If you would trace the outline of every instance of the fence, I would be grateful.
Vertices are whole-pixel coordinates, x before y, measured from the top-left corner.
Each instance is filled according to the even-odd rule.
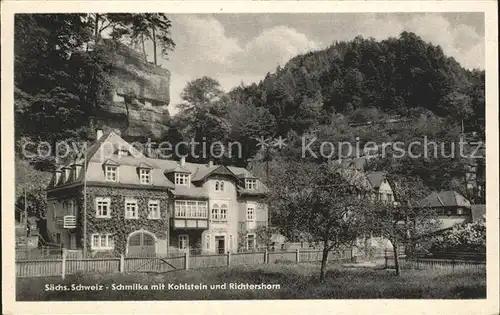
[[[99,272],[103,273],[126,272],[166,272],[170,271],[239,265],[251,265],[283,263],[318,262],[322,260],[322,250],[310,250],[302,251],[298,249],[294,251],[271,252],[266,251],[247,253],[236,253],[201,255],[191,255],[187,253],[174,257],[128,257],[100,258],[68,258],[66,250],[62,259],[30,260],[16,260],[16,277],[57,276],[63,276],[80,272]],[[335,261],[344,262],[353,259],[351,250],[337,252],[329,252],[328,261]]]
[[[433,269],[458,270],[463,269],[482,270],[486,270],[486,261],[485,257],[480,255],[478,256],[473,253],[459,253],[462,255],[446,256],[451,259],[441,258],[441,256],[433,257],[413,257],[411,258],[403,256],[399,257],[399,264],[401,269],[418,269],[422,270]],[[395,264],[394,255],[387,254],[385,257],[385,268],[395,268]]]
[[[33,260],[40,259],[44,260],[51,259],[62,259],[62,249],[60,248],[41,246],[43,247],[30,249],[18,248],[15,249],[16,260]]]

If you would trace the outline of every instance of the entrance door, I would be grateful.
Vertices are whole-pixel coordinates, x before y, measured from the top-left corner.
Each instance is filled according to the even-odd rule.
[[[216,236],[215,239],[216,247],[218,255],[219,254],[224,254],[225,252],[225,237],[223,236]]]
[[[129,238],[128,245],[128,256],[133,257],[155,257],[155,241],[154,237],[150,234],[146,232],[136,232]]]

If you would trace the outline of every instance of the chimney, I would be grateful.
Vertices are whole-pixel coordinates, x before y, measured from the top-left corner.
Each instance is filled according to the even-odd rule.
[[[103,131],[100,129],[98,129],[97,132],[96,136],[96,140],[99,140],[103,135]]]
[[[181,156],[180,165],[180,166],[184,166],[186,162],[186,160],[185,156]]]

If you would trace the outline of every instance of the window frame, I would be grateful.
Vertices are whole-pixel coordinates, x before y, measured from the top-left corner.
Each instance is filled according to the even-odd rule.
[[[184,219],[205,219],[205,220],[209,219],[209,208],[208,201],[192,200],[175,200],[174,205],[174,217]],[[188,203],[196,201],[196,207],[194,212],[196,216],[188,216]],[[194,205],[189,205],[192,206]]]
[[[140,168],[139,171],[139,179],[141,184],[146,185],[152,185],[152,182],[151,169],[147,168]],[[147,177],[147,182],[146,182],[142,179],[146,179]],[[144,176],[142,175],[148,175],[146,176],[142,177]]]
[[[246,221],[251,222],[255,222],[256,220],[256,206],[253,204],[247,204],[246,209]],[[250,212],[252,214],[251,219],[249,216]]]
[[[178,237],[178,246],[179,250],[185,250],[189,249],[189,235],[187,234],[180,234]],[[185,247],[181,247],[182,242],[183,244],[182,240],[186,241],[185,242]]]
[[[245,240],[246,249],[255,249],[256,247],[256,237],[255,233],[247,233]],[[251,248],[249,245],[250,236],[252,236],[253,245]]]
[[[225,203],[213,203],[211,207],[210,213],[211,213],[210,219],[214,222],[227,222],[228,220],[227,215],[228,217],[228,205]]]
[[[245,189],[248,190],[257,190],[257,179],[245,179]]]
[[[161,213],[160,200],[156,199],[151,199],[149,200],[148,201],[148,219],[153,220],[157,220],[161,219]],[[151,206],[156,206],[156,214],[154,217],[152,214],[151,209],[152,211]]]
[[[95,217],[98,218],[111,218],[111,198],[109,197],[95,197]],[[99,202],[105,202],[107,205],[107,214],[105,215],[100,215],[99,212]]]
[[[124,203],[124,215],[125,219],[138,219],[139,217],[139,210],[138,203],[137,199],[133,198],[125,198]],[[128,204],[135,204],[135,216],[129,216],[128,213]]]
[[[225,190],[225,185],[223,180],[217,180],[215,181],[214,190],[217,192],[224,192]]]
[[[111,233],[93,233],[91,236],[91,249],[94,250],[113,250],[115,247],[113,236],[115,236]],[[94,237],[98,237],[98,241],[99,245],[95,246],[94,243]],[[100,245],[102,243],[103,237],[105,241],[105,246]]]
[[[119,167],[116,165],[105,165],[104,170],[105,176],[105,180],[108,182],[118,182],[119,180]],[[114,176],[115,176],[114,180],[109,178],[108,175],[110,170],[114,170]]]
[[[190,185],[190,174],[186,173],[184,173],[176,172],[174,175],[174,184],[180,186],[184,186],[189,187]]]

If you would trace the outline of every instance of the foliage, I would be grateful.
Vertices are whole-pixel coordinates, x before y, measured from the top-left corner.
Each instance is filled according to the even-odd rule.
[[[444,234],[433,237],[431,241],[431,251],[454,251],[463,252],[461,251],[470,252],[486,252],[486,221],[483,219],[469,223],[465,223],[455,226],[450,230],[445,232]]]
[[[158,238],[165,238],[168,231],[169,226],[167,218],[168,214],[168,200],[164,193],[146,190],[138,190],[109,188],[105,187],[101,188],[97,187],[87,187],[87,204],[86,215],[88,216],[87,225],[87,247],[90,251],[91,241],[90,235],[93,233],[112,233],[114,238],[115,246],[114,254],[124,254],[126,249],[128,235],[137,230],[144,229],[155,234]],[[94,203],[95,197],[111,197],[111,213],[112,217],[108,219],[98,218],[95,217],[95,207]],[[128,220],[124,218],[124,199],[129,197],[137,199],[139,219]],[[148,214],[148,199],[159,200],[162,217],[160,220],[152,220],[147,218]],[[83,244],[84,240],[81,228],[83,221],[79,221],[79,234],[81,238],[80,242]],[[79,204],[82,204],[82,199]]]
[[[26,205],[28,216],[34,216],[38,218],[44,217],[46,213],[46,208],[47,204],[46,199],[45,187],[49,183],[51,175],[50,173],[34,169],[28,162],[24,161],[16,160],[15,165],[15,196],[16,200],[15,205],[18,211],[24,211]],[[25,205],[25,199],[27,203]]]
[[[364,213],[367,209],[366,198],[360,197],[370,193],[371,188],[364,177],[353,170],[342,169],[329,163],[316,164],[301,161],[297,162],[289,162],[281,167],[274,175],[268,184],[271,190],[269,201],[273,210],[274,221],[273,225],[279,227],[281,233],[289,239],[294,240],[305,237],[308,242],[319,244],[323,247],[323,256],[320,279],[324,279],[324,270],[329,251],[353,246],[358,237],[362,236],[367,227]]]
[[[370,222],[370,228],[375,235],[379,235],[389,240],[393,246],[394,256],[396,259],[396,272],[399,276],[400,273],[397,249],[400,245],[405,245],[407,253],[411,255],[415,246],[412,241],[422,236],[434,231],[439,227],[440,223],[437,219],[437,214],[431,209],[421,207],[419,203],[428,193],[427,189],[419,179],[410,177],[400,178],[390,173],[387,178],[390,184],[394,194],[395,203],[390,203],[382,201],[375,201],[371,210],[367,215],[366,219]]]

